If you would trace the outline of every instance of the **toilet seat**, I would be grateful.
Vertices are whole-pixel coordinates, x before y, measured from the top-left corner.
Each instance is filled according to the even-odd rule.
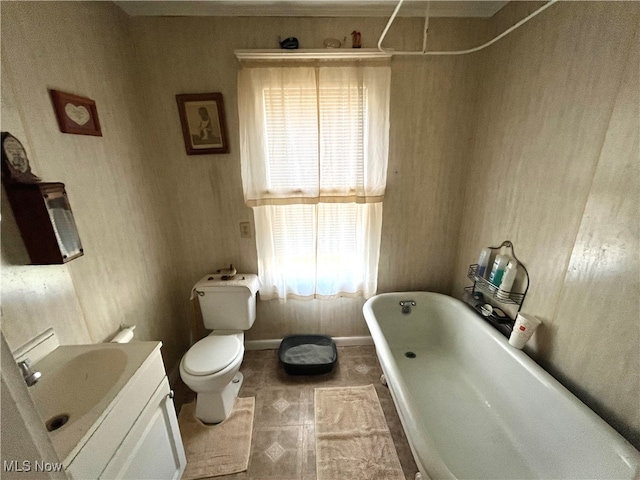
[[[211,375],[221,371],[231,364],[238,356],[243,354],[243,345],[235,335],[210,335],[194,344],[188,351],[183,359],[182,365],[185,371],[190,374],[196,376],[202,376]]]

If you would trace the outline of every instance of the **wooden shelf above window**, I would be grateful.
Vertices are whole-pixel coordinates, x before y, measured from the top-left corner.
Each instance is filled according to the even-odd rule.
[[[352,59],[356,60],[363,59],[380,59],[391,58],[392,53],[382,52],[375,48],[367,49],[338,48],[336,49],[272,49],[234,50],[234,54],[238,60],[303,60]]]

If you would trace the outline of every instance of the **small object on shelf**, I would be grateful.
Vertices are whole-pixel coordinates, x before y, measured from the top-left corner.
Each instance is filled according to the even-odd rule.
[[[491,304],[485,303],[475,309],[479,309],[480,313],[485,317],[490,318],[494,321],[500,323],[509,323],[513,321],[507,316],[503,310],[497,307],[492,306]]]
[[[341,44],[340,40],[333,38],[328,38],[324,40],[323,44],[325,48],[340,48],[342,44]]]
[[[280,37],[278,37],[278,41],[281,49],[298,49],[299,47],[299,43],[297,38],[295,37],[289,37],[283,40],[282,41]]]
[[[353,31],[351,34],[352,38],[352,48],[361,48],[361,33],[357,31]]]
[[[508,263],[497,293],[497,298],[503,300],[508,299],[517,273],[517,262],[514,260],[512,260]]]
[[[502,254],[498,254],[494,261],[489,280],[494,286],[500,285],[506,267],[509,261],[509,257]]]
[[[481,277],[486,278],[486,271],[489,264],[490,259],[491,255],[491,250],[488,246],[482,249],[482,250],[479,256],[478,265],[478,270],[477,274]]]
[[[493,307],[492,312],[492,317],[496,322],[501,323],[508,323],[512,321],[506,314],[503,310],[497,307]]]
[[[480,292],[472,292],[473,287],[467,287],[465,290],[466,294],[462,296],[463,301],[476,311],[486,322],[490,324],[503,335],[508,339],[512,331],[513,327],[514,321],[500,309],[494,306],[491,306],[491,314],[487,315],[487,310],[489,310],[482,301],[477,301],[475,294]],[[483,312],[482,307],[485,306],[485,311]],[[498,315],[505,315],[503,317]]]

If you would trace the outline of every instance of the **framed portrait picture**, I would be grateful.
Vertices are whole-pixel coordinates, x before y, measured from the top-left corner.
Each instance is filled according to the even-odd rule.
[[[60,130],[64,133],[98,136],[102,136],[97,110],[95,102],[91,99],[56,90],[49,89],[49,91]]]
[[[187,155],[208,154],[223,154],[229,151],[222,93],[205,93],[203,94],[181,94],[176,96]]]

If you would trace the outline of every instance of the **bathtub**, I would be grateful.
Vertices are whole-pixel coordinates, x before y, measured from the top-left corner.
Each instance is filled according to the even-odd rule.
[[[376,347],[376,351],[417,465],[423,478],[441,479],[526,479],[530,478],[579,479],[632,479],[639,474],[640,454],[620,435],[524,353],[511,347],[506,338],[482,319],[463,302],[441,294],[427,292],[382,293],[368,300],[362,309]],[[403,315],[399,301],[415,300],[411,313]]]

